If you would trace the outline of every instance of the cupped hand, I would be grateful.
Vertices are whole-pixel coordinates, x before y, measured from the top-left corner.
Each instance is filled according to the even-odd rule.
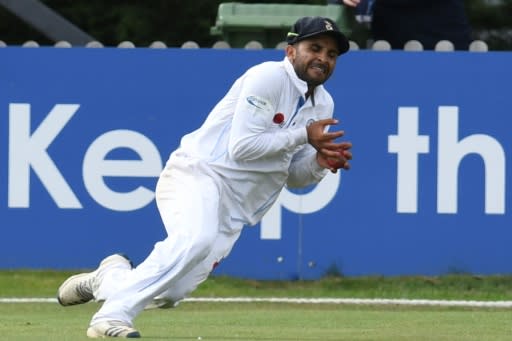
[[[351,166],[350,165],[349,160],[352,160],[352,153],[350,150],[352,147],[352,143],[348,142],[341,142],[339,148],[333,151],[337,156],[327,156],[323,153],[317,151],[317,162],[321,167],[329,169],[332,173],[336,173],[338,169],[342,169],[349,170]]]
[[[336,157],[337,155],[336,150],[341,147],[340,143],[333,142],[334,140],[345,135],[343,130],[331,132],[327,131],[326,127],[338,124],[338,120],[330,118],[331,119],[326,119],[315,121],[308,125],[306,129],[307,129],[308,142],[319,152],[328,156]]]

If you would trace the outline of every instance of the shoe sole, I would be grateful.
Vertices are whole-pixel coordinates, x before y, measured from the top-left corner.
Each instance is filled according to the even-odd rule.
[[[113,337],[124,338],[140,338],[141,336],[139,332],[135,330],[123,336],[119,336],[119,334],[123,331],[115,331],[115,327],[111,327],[110,335],[108,334],[110,329],[109,329],[103,333],[98,331],[93,328],[95,327],[88,327],[86,335],[90,338],[109,338]]]

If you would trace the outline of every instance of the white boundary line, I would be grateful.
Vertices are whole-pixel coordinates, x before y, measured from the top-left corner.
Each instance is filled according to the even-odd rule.
[[[454,307],[495,308],[512,308],[512,301],[482,301],[460,300],[440,300],[418,299],[385,299],[379,298],[369,299],[347,298],[265,298],[243,297],[213,298],[198,297],[193,298],[188,298],[183,301],[188,302],[211,302],[234,303],[284,303],[307,304],[339,304],[362,305],[386,305],[409,306],[431,306]],[[0,303],[57,303],[57,298],[0,298]]]

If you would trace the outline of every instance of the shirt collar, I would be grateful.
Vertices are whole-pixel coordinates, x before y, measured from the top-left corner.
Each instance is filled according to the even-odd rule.
[[[299,78],[298,77],[293,67],[293,66],[289,60],[285,55],[284,62],[285,70],[295,86],[303,98],[308,90],[308,88],[307,83]]]
[[[305,95],[308,90],[308,88],[307,83],[299,78],[296,73],[289,59],[285,56],[284,60],[283,61],[285,69],[288,75],[299,92],[304,99]],[[318,93],[323,86],[324,85],[319,85],[315,88],[313,96]]]

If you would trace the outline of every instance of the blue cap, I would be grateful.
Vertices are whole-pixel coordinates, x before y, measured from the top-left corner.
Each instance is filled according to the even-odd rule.
[[[339,55],[346,53],[349,49],[349,42],[347,38],[339,29],[334,21],[329,18],[317,16],[309,16],[298,19],[292,27],[290,32],[287,35],[286,40],[290,45],[311,37],[322,34],[330,34],[335,38],[339,48]]]

